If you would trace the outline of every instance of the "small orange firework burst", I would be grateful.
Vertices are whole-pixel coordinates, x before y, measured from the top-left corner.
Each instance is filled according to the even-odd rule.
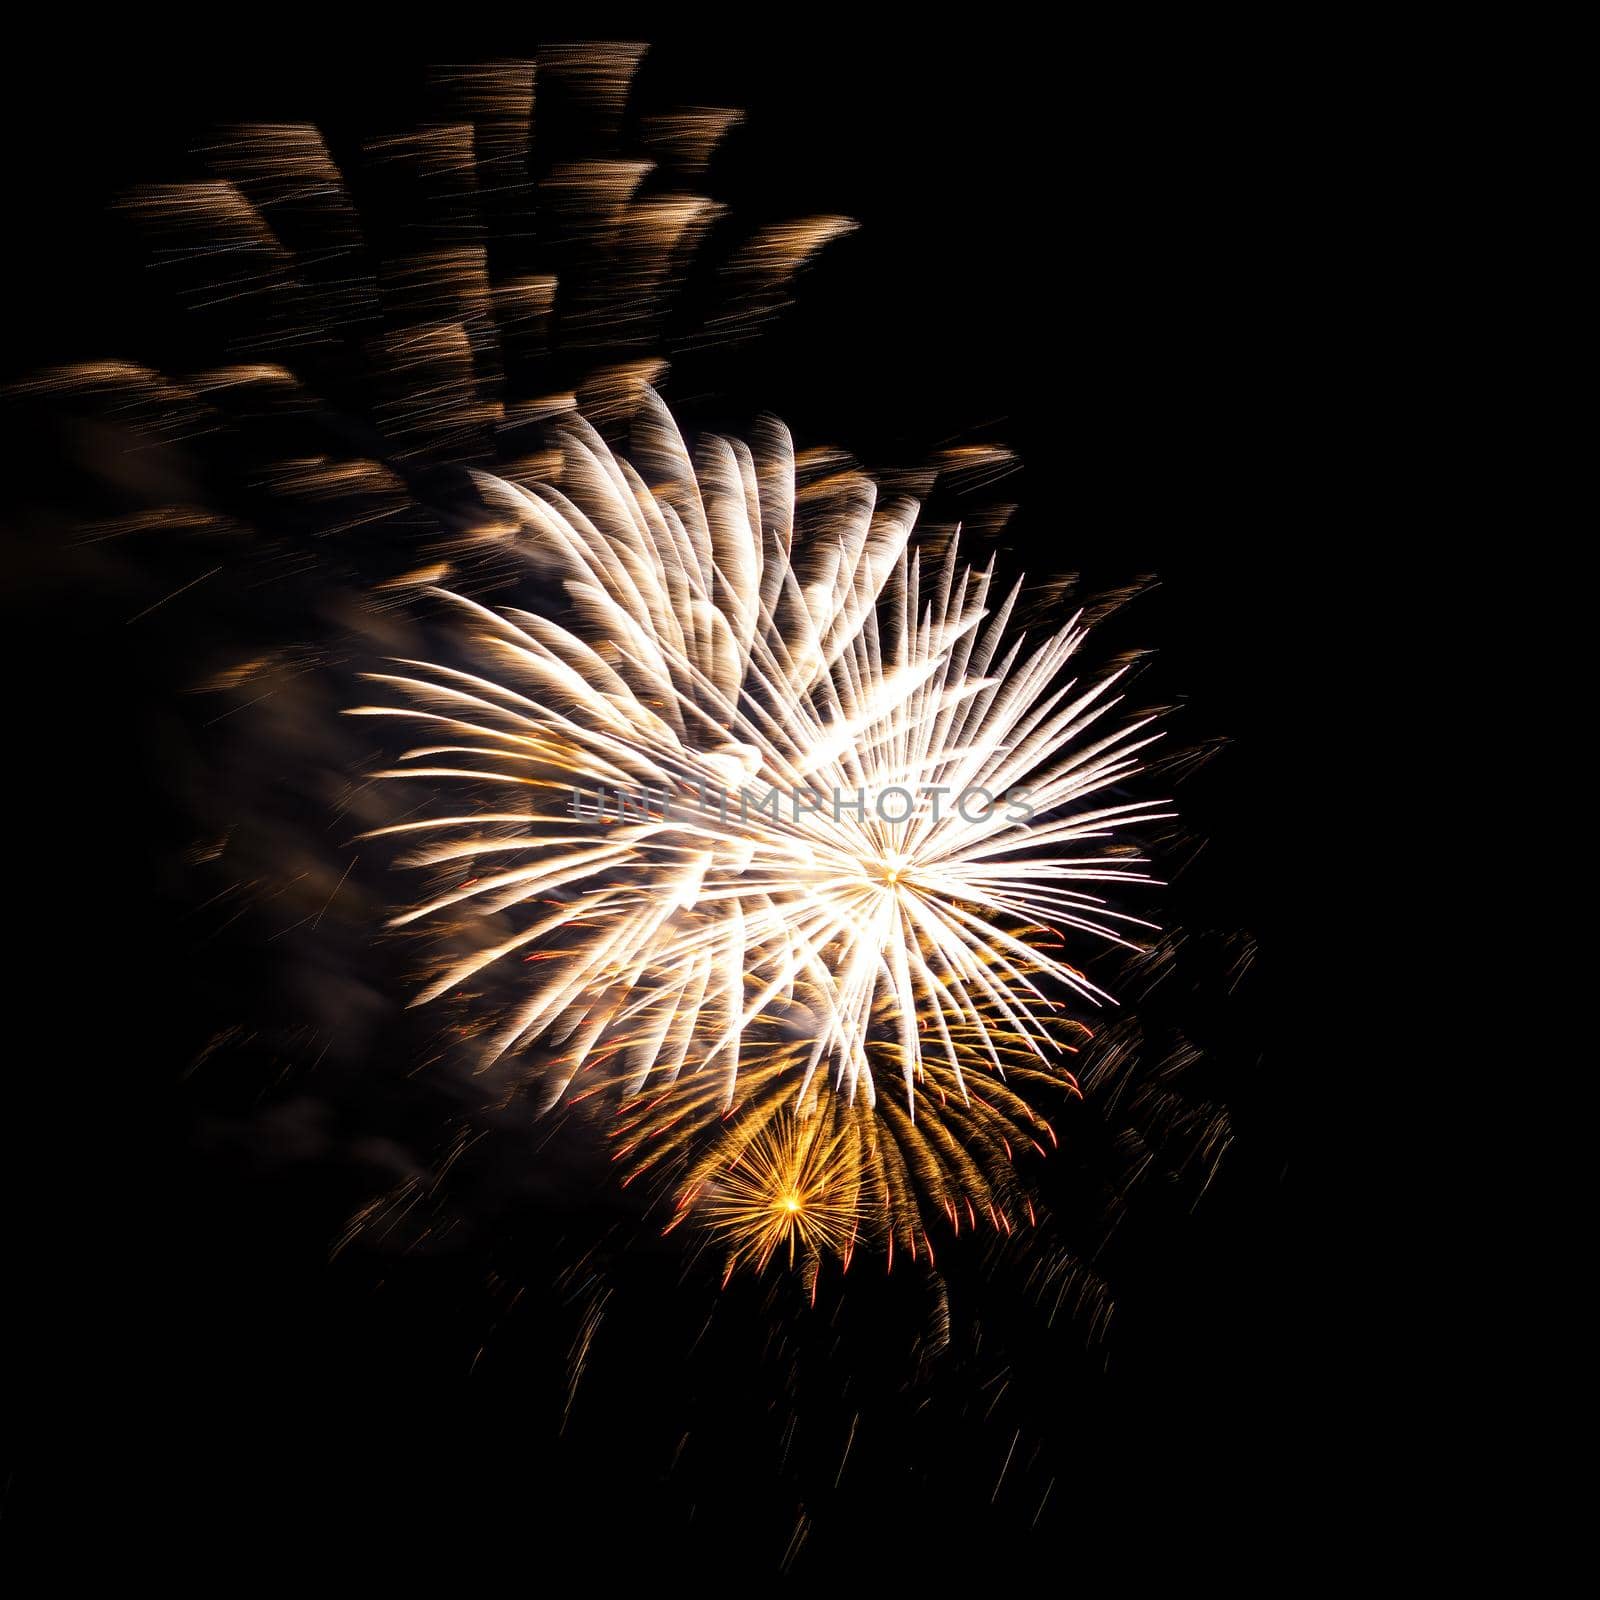
[[[785,1248],[791,1268],[798,1254],[812,1260],[826,1253],[848,1260],[862,1213],[861,1174],[847,1130],[833,1127],[826,1113],[804,1117],[785,1112],[752,1135],[737,1127],[729,1131],[717,1172],[707,1176],[699,1197],[706,1226],[729,1250],[728,1273],[747,1263],[761,1272],[779,1250]]]

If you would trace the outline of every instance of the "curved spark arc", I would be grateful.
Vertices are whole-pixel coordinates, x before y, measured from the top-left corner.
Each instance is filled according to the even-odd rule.
[[[954,541],[930,563],[911,543],[917,508],[853,474],[800,494],[787,432],[766,424],[757,446],[709,438],[693,461],[666,408],[650,394],[630,464],[580,420],[565,431],[560,492],[478,477],[484,502],[518,529],[517,544],[537,578],[561,585],[574,626],[432,590],[457,618],[464,667],[407,660],[371,677],[401,702],[356,707],[351,714],[410,718],[432,739],[380,776],[468,786],[493,804],[375,832],[425,838],[402,861],[455,876],[394,924],[428,923],[469,948],[444,963],[414,1004],[535,959],[539,981],[504,1001],[486,1059],[543,1044],[545,1105],[571,1095],[580,1072],[602,1069],[627,1103],[693,1081],[691,1127],[731,1112],[755,1068],[782,1059],[770,1106],[812,1107],[821,1082],[848,1105],[881,1106],[875,1068],[896,1068],[904,1104],[880,1112],[911,1157],[878,1183],[890,1215],[913,1209],[916,1190],[950,1215],[957,1195],[992,1207],[998,1187],[978,1174],[944,1124],[1047,1127],[1019,1096],[995,1094],[1022,1067],[1050,1076],[1060,1055],[1054,990],[1097,1004],[1109,997],[1039,938],[1077,933],[1121,943],[1145,922],[1109,907],[1087,884],[1147,882],[1140,858],[1102,853],[1118,831],[1168,815],[1156,803],[1105,803],[1105,791],[1136,773],[1149,719],[1108,730],[1116,675],[1088,685],[1063,677],[1086,636],[1079,616],[1039,644],[1006,635],[1021,582],[1000,598],[992,569],[958,568]],[[571,803],[602,790],[655,797],[614,820],[571,814]]]

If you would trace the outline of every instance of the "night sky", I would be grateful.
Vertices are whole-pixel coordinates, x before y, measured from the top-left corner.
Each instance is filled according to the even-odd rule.
[[[1075,1560],[1104,1554],[1132,1579],[1159,1548],[1204,1580],[1233,1570],[1316,1499],[1314,1460],[1324,1398],[1298,1156],[1313,1089],[1285,1022],[1285,905],[1295,873],[1279,753],[1297,705],[1293,618],[1320,597],[1304,468],[1322,415],[1298,398],[1335,312],[1316,205],[1325,153],[1286,79],[1264,84],[1221,38],[1038,39],[947,34],[869,41],[751,14],[751,31],[669,40],[646,28],[594,32],[653,40],[638,95],[746,108],[708,181],[736,218],[837,210],[861,223],[802,276],[794,306],[756,342],[679,361],[663,390],[690,428],[744,429],[760,410],[887,473],[954,441],[1004,441],[1022,466],[987,492],[1019,509],[991,546],[1010,572],[1077,573],[1088,598],[1154,575],[1158,582],[1107,621],[1097,651],[1147,650],[1134,694],[1167,708],[1173,748],[1218,748],[1182,775],[1158,918],[1185,932],[1172,973],[1149,1003],[1149,1038],[1197,1047],[1187,1093],[1227,1107],[1233,1142],[1208,1186],[1187,1170],[1120,1189],[1116,1120],[1087,1108],[1064,1119],[1063,1153],[1040,1180],[1072,1250],[1090,1253],[1116,1304],[1108,1325],[1041,1303],[1026,1248],[953,1247],[939,1278],[860,1262],[811,1304],[783,1272],[721,1288],[718,1264],[660,1236],[591,1151],[500,1116],[451,1170],[444,1236],[417,1241],[409,1223],[331,1254],[353,1211],[448,1143],[454,1095],[412,1072],[419,1045],[394,960],[352,942],[337,959],[386,1002],[322,1065],[270,1036],[304,1002],[303,974],[267,916],[227,926],[196,908],[192,787],[219,747],[186,676],[225,625],[196,602],[141,631],[121,593],[73,553],[81,456],[37,406],[9,401],[7,636],[16,655],[11,905],[25,964],[10,993],[10,1473],[5,1526],[65,1562],[153,1558],[233,1576],[267,1555],[390,1561],[425,1541],[522,1583],[671,1574],[687,1583],[986,1573],[992,1582],[1069,1584]],[[174,352],[185,335],[160,320],[107,203],[131,182],[164,175],[211,122],[309,117],[333,131],[406,118],[429,62],[516,56],[561,31],[512,22],[415,47],[287,30],[206,64],[130,43],[83,58],[41,49],[10,104],[13,307],[5,377],[92,355]]]

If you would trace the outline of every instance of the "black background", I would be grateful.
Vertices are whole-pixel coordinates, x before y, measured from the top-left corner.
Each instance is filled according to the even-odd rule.
[[[1300,40],[1264,71],[1239,40],[1145,32],[1118,40],[932,35],[865,40],[815,25],[756,37],[751,27],[656,41],[644,73],[680,98],[747,108],[716,181],[743,215],[841,210],[863,224],[803,280],[797,307],[705,397],[688,374],[684,399],[717,423],[772,408],[807,442],[839,442],[870,463],[903,460],[952,437],[1001,437],[1021,453],[1009,554],[1029,570],[1080,570],[1089,589],[1158,574],[1126,627],[1159,650],[1160,692],[1180,699],[1182,733],[1232,741],[1185,797],[1185,819],[1209,846],[1182,891],[1184,919],[1259,939],[1247,1028],[1263,1066],[1228,1083],[1239,1144],[1202,1206],[1149,1226],[1125,1255],[1116,1339],[1086,1354],[1072,1333],[1018,1358],[1033,1375],[1020,1422],[1045,1453],[1017,1504],[986,1498],[998,1464],[962,1389],[990,1376],[981,1363],[930,1381],[955,1423],[924,1426],[899,1356],[857,1329],[844,1355],[819,1331],[799,1332],[802,1415],[849,1419],[856,1404],[806,1390],[848,1380],[869,1396],[851,1476],[833,1489],[834,1436],[784,1478],[755,1440],[777,1369],[766,1340],[784,1305],[750,1306],[750,1351],[724,1329],[715,1369],[682,1358],[695,1306],[667,1255],[633,1268],[616,1344],[586,1380],[575,1425],[557,1434],[570,1321],[548,1291],[521,1317],[501,1318],[478,1257],[410,1265],[377,1293],[372,1272],[331,1270],[327,1245],[348,1198],[336,1177],[269,1182],[192,1138],[202,1108],[181,1076],[206,1009],[159,866],[170,818],[144,707],[161,686],[84,600],[19,580],[7,606],[22,713],[12,769],[19,857],[13,911],[31,927],[13,994],[11,1169],[13,1459],[5,1523],[77,1562],[81,1535],[183,1561],[342,1546],[358,1557],[401,1554],[424,1538],[524,1576],[663,1571],[719,1583],[771,1580],[803,1502],[812,1527],[797,1573],[988,1570],[999,1583],[1062,1569],[1100,1547],[1133,1571],[1168,1542],[1198,1575],[1241,1565],[1320,1503],[1328,1378],[1313,1308],[1329,1264],[1305,1237],[1302,1147],[1313,1096],[1311,1058],[1289,1026],[1288,901],[1315,858],[1284,820],[1296,804],[1287,766],[1309,637],[1331,608],[1325,440],[1335,408],[1324,383],[1348,315],[1341,119]],[[557,31],[513,23],[424,46],[295,30],[196,61],[145,49],[37,52],[12,91],[10,369],[120,350],[134,305],[101,254],[105,202],[130,180],[160,175],[196,130],[218,117],[351,118],[403,105],[425,62],[518,53]],[[511,1270],[538,1286],[564,1259],[549,1216],[514,1218]],[[47,501],[41,462],[13,463],[10,503]],[[713,1441],[668,1471],[677,1437]]]

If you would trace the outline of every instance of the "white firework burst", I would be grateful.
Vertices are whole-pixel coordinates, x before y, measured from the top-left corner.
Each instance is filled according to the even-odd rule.
[[[394,697],[352,714],[408,718],[429,738],[384,775],[461,791],[465,804],[378,831],[417,838],[404,863],[438,870],[439,889],[394,922],[435,926],[447,951],[416,1003],[488,981],[486,1058],[537,1045],[546,1104],[568,1097],[586,1069],[631,1097],[694,1082],[694,1106],[711,1118],[760,1090],[770,1107],[804,1110],[824,1091],[871,1111],[886,1065],[898,1079],[896,1126],[916,1143],[905,1185],[933,1192],[948,1213],[973,1193],[960,1129],[1033,1118],[1014,1081],[1058,1070],[1057,995],[1106,1000],[1061,948],[1075,934],[1122,942],[1137,919],[1110,907],[1092,886],[1146,880],[1140,858],[1107,846],[1114,832],[1167,814],[1154,804],[1107,795],[1136,772],[1150,719],[1116,723],[1115,674],[1087,684],[1067,675],[1086,635],[1080,614],[1037,644],[1007,634],[1021,582],[1001,597],[992,572],[960,566],[955,538],[936,550],[912,545],[917,507],[850,473],[797,493],[793,444],[781,424],[763,424],[755,446],[710,437],[694,462],[665,406],[650,395],[628,461],[579,420],[566,431],[560,489],[479,478],[497,536],[522,554],[540,595],[561,594],[560,619],[435,590],[453,614],[451,664],[406,660],[370,677]]]

